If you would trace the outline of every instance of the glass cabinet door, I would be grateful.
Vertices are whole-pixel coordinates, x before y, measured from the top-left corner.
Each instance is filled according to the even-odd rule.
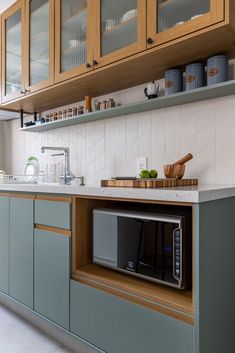
[[[224,19],[224,2],[220,0],[148,0],[148,39],[147,41],[150,46],[154,44],[157,45],[171,40],[177,37],[179,37],[214,24]]]
[[[97,25],[95,46],[94,65],[100,65],[110,63],[138,52],[146,48],[146,2],[143,0],[99,0],[97,3]]]
[[[60,0],[60,6],[57,6],[56,11],[56,31],[55,35],[56,41],[56,80],[58,81],[75,76],[78,74],[92,69],[92,60],[93,56],[91,40],[89,36],[90,31],[90,7],[93,0]]]
[[[22,57],[22,2],[18,2],[18,3],[9,8],[2,16],[2,101],[5,101],[16,98],[22,94],[21,92],[23,88],[22,65],[23,60]]]
[[[26,36],[28,36],[27,47],[26,51],[27,55],[27,67],[25,68],[26,72],[26,87],[27,91],[32,91],[47,86],[51,83],[53,83],[53,69],[54,47],[54,0],[26,0]]]

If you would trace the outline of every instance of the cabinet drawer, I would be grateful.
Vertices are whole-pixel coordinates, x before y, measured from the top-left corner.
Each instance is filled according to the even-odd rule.
[[[143,307],[118,298],[75,281],[71,280],[70,323],[70,331],[105,351],[109,353],[118,353],[122,352],[129,353],[173,353],[193,353],[193,341],[194,327],[182,322]]]
[[[36,198],[35,203],[35,223],[63,229],[70,229],[71,225],[71,204],[68,202],[53,201],[41,200],[37,200]]]

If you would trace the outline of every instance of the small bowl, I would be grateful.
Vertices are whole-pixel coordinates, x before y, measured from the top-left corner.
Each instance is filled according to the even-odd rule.
[[[185,169],[185,165],[175,164],[167,164],[163,166],[164,172],[166,178],[171,178],[182,179],[183,175],[184,177]]]
[[[185,171],[185,165],[178,165],[180,164],[176,165],[178,164],[174,165],[174,178],[178,179],[182,179],[184,175]]]
[[[173,178],[174,172],[174,165],[172,164],[167,164],[163,166],[164,172],[166,178]]]

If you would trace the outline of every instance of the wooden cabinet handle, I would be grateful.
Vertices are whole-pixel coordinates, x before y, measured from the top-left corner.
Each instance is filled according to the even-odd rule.
[[[91,67],[90,63],[86,63],[86,68],[91,68]]]
[[[150,36],[147,40],[148,45],[149,44],[153,44],[154,41],[153,40]]]

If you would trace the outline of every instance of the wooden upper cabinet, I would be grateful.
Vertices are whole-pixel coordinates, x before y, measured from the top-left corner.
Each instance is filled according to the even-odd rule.
[[[78,75],[93,69],[93,39],[91,33],[92,33],[93,19],[92,21],[93,13],[93,0],[56,0],[55,25],[55,75],[56,83]]]
[[[1,84],[2,96],[2,102],[8,101],[22,96],[22,91],[24,87],[23,69],[24,55],[22,44],[24,40],[23,35],[24,11],[23,12],[24,2],[21,0],[15,3],[7,10],[3,13],[2,18],[2,29],[1,33],[2,45],[2,50],[1,55],[2,59],[1,63],[2,67],[2,80]]]
[[[130,56],[146,49],[146,0],[94,0],[94,4],[93,11],[95,15],[95,20],[96,28],[93,29],[93,35],[95,39],[94,44],[94,66],[102,66]]]
[[[25,88],[28,93],[51,85],[54,81],[54,6],[54,0],[25,0],[25,51],[24,74]]]
[[[224,0],[147,0],[147,37],[148,47],[165,43],[175,39],[192,33],[215,24],[224,20]]]

